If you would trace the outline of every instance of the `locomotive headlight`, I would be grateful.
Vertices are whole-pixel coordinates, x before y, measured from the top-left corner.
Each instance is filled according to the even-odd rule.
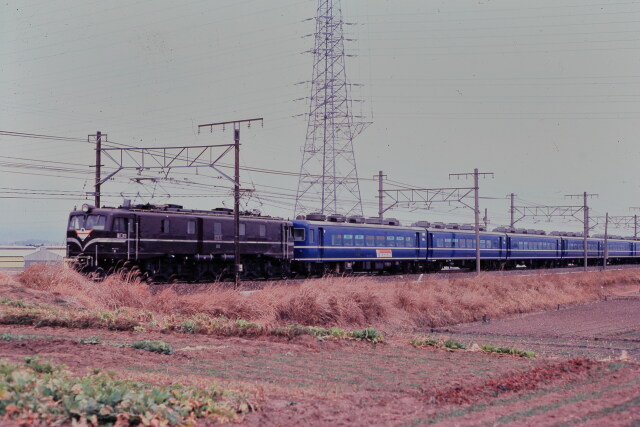
[[[83,204],[81,210],[86,213],[90,212],[94,207],[91,205],[87,204]]]

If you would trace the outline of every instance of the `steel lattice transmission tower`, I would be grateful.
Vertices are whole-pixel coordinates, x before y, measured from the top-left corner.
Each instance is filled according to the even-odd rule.
[[[314,48],[308,52],[313,54],[313,68],[306,137],[298,185],[294,215],[318,212],[325,214],[363,215],[358,177],[353,147],[353,139],[370,123],[361,121],[362,117],[353,115],[352,107],[354,102],[349,95],[352,85],[348,82],[345,65],[345,52],[344,43],[343,20],[339,0],[318,0]]]

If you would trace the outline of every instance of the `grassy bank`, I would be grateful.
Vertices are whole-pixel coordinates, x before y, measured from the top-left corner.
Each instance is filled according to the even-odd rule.
[[[640,270],[521,276],[498,276],[486,274],[471,278],[455,278],[439,279],[427,277],[420,284],[412,281],[379,282],[370,278],[330,278],[309,280],[295,285],[277,283],[247,295],[235,290],[214,284],[187,294],[178,293],[173,286],[154,293],[152,287],[130,276],[110,276],[101,283],[96,283],[65,267],[33,266],[16,277],[0,276],[0,284],[12,284],[59,295],[72,300],[91,310],[120,310],[152,314],[155,318],[177,316],[184,319],[204,314],[209,318],[241,319],[255,323],[261,327],[275,328],[293,324],[329,327],[359,327],[384,325],[415,328],[434,327],[479,320],[484,316],[495,318],[552,308],[561,305],[583,303],[600,299],[615,285],[640,285]],[[4,310],[20,308],[3,304]]]

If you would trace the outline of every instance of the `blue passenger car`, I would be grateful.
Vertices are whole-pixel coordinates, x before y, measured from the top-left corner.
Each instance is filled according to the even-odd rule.
[[[584,257],[584,237],[562,236],[562,258],[565,263],[580,265],[583,261]],[[603,257],[603,243],[602,239],[588,238],[587,241],[587,254],[588,258],[594,260],[592,263],[596,263],[595,260]]]
[[[298,220],[293,220],[295,270],[317,275],[330,271],[338,273],[348,271],[360,272],[371,271],[418,271],[425,265],[427,252],[426,247],[426,230],[421,228],[386,225],[360,224],[341,222]]]
[[[476,253],[475,250],[476,244],[475,231],[429,229],[428,234],[428,260],[438,269],[442,266],[447,265],[463,267],[468,266],[475,262]],[[480,232],[480,253],[481,259],[484,264],[498,264],[506,259],[506,241],[504,233],[484,232]]]
[[[529,267],[534,267],[543,266],[550,267],[556,264],[560,257],[562,246],[561,238],[557,236],[550,236],[542,234],[532,234],[511,233],[507,234],[508,258],[515,263],[527,265]]]

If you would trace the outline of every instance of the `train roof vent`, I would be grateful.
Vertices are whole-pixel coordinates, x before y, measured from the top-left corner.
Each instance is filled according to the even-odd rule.
[[[431,227],[431,223],[428,221],[418,221],[413,223],[412,222],[411,226],[416,227],[422,227],[427,228]]]
[[[436,222],[431,224],[432,227],[438,229],[443,229],[445,228],[445,224],[442,222]]]
[[[306,215],[306,219],[312,221],[324,221],[326,220],[326,216],[324,214],[320,213],[310,213]]]
[[[339,222],[341,223],[346,221],[346,217],[344,215],[340,214],[332,214],[327,216],[327,221],[334,222]]]
[[[553,231],[549,234],[552,236],[561,236],[562,234],[561,232],[557,231]]]
[[[522,234],[527,234],[527,230],[523,228],[518,228],[513,232],[517,233]]]
[[[365,219],[365,223],[368,224],[382,224],[382,219],[381,219],[378,217],[370,217]]]
[[[578,233],[573,233],[574,237],[582,237],[584,236],[582,232]]]
[[[447,223],[445,226],[445,228],[450,229],[459,229],[460,225],[457,223]]]
[[[509,231],[510,229],[510,227],[509,227],[499,226],[501,227],[497,227],[492,230],[494,232],[498,232],[505,233]]]
[[[461,224],[459,227],[460,230],[473,230],[476,228],[471,224]]]
[[[400,221],[398,219],[392,218],[384,218],[383,220],[383,224],[385,225],[398,226],[400,225]]]
[[[221,207],[219,207],[211,210],[216,213],[226,214],[230,215],[233,214],[233,209]]]
[[[172,204],[163,204],[161,205],[157,205],[157,208],[165,210],[178,210],[183,209],[183,206],[182,205]]]
[[[347,221],[350,223],[361,224],[365,223],[365,218],[361,216],[350,216],[352,217],[348,217]]]
[[[605,235],[603,234],[597,234],[592,237],[596,238],[605,238]],[[611,237],[613,236],[608,236]]]
[[[547,234],[546,231],[542,230],[536,230],[536,234],[541,235],[545,235]]]
[[[538,231],[534,229],[527,229],[526,232],[526,234],[531,234],[535,235],[539,233],[536,232]]]
[[[486,231],[486,226],[484,225],[480,225],[479,228],[480,231]]]

